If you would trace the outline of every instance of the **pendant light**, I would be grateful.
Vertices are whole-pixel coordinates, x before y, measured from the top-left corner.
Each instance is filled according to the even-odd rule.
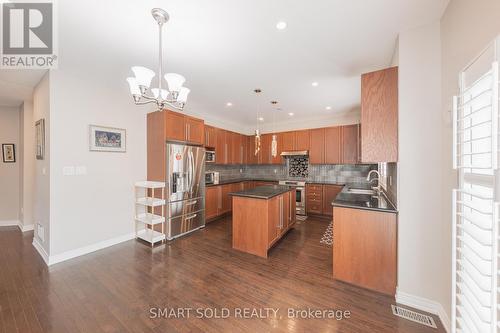
[[[257,121],[257,125],[255,131],[255,156],[257,156],[261,148],[261,135],[259,129],[259,99],[257,102],[257,113],[256,117]],[[256,94],[256,96],[260,96],[258,95],[263,91],[260,89],[255,89],[254,91]]]
[[[278,145],[276,132],[275,125],[275,113],[277,110],[278,109],[273,109],[273,132],[271,146],[271,154],[274,159],[276,157],[278,153],[278,150],[277,143]],[[272,106],[276,106],[278,102],[276,101],[271,101]]]

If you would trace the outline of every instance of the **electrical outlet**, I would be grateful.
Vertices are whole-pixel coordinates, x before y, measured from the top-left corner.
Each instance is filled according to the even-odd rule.
[[[37,223],[37,235],[39,239],[43,242],[44,242],[44,226],[38,222]]]
[[[392,186],[392,176],[389,176],[389,185]]]
[[[243,171],[243,169],[240,168],[239,171],[241,174]]]

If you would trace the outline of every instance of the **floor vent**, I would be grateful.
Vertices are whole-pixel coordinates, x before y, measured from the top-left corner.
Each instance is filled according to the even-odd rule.
[[[411,321],[416,322],[429,327],[436,328],[438,328],[437,327],[432,317],[400,307],[399,306],[391,305],[392,309],[394,315]]]

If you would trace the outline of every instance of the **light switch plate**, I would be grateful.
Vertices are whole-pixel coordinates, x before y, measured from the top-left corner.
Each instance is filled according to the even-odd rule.
[[[63,167],[63,175],[66,176],[71,176],[75,175],[75,167],[71,166],[65,166],[67,167]]]
[[[75,169],[75,174],[78,175],[85,175],[87,174],[87,170],[86,166],[77,166]]]

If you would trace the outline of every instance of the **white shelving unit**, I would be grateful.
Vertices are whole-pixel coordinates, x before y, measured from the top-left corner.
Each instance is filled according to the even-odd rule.
[[[166,202],[165,197],[165,182],[141,181],[135,183],[135,227],[136,237],[150,243],[152,247],[158,242],[163,242],[166,240],[165,229],[165,210],[164,206]],[[155,208],[161,207],[161,215],[155,214]],[[154,226],[161,224],[161,232],[154,230]],[[159,198],[158,196],[156,191],[161,191],[161,195]]]

